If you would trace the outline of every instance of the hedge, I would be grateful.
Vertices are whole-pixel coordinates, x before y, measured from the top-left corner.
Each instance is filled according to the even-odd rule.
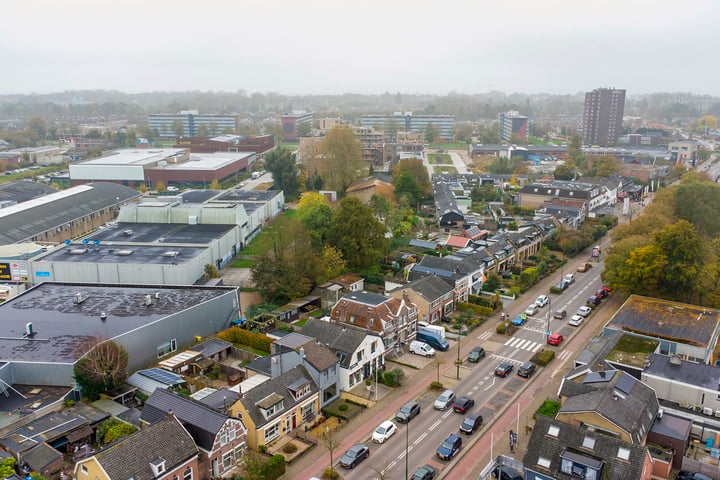
[[[544,350],[544,349],[539,352],[535,353],[535,355],[531,358],[531,362],[543,367],[546,366],[554,359],[555,353],[553,350]]]
[[[270,480],[275,480],[279,478],[285,474],[286,467],[285,460],[283,455],[278,454],[273,456],[266,462],[262,478]]]
[[[477,316],[481,316],[488,317],[492,315],[494,311],[492,308],[463,302],[458,302],[457,307],[458,311],[466,312],[470,311]]]
[[[246,345],[264,352],[270,353],[273,340],[268,336],[243,329],[239,327],[232,327],[218,333],[218,338],[235,344]]]

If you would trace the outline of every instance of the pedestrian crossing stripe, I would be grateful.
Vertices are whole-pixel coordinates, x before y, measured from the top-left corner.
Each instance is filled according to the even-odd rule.
[[[536,342],[530,340],[518,338],[512,338],[505,342],[505,345],[515,348],[533,352],[537,352],[543,345],[542,343]]]
[[[494,354],[490,356],[495,359],[499,360],[503,362],[511,363],[519,365],[521,365],[525,363],[524,361],[518,360],[512,358]]]
[[[493,335],[493,333],[489,331],[485,331],[487,332],[484,332],[480,335],[476,339],[485,340],[489,338]]]

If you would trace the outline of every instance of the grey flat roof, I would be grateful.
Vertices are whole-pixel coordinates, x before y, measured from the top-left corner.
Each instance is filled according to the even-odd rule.
[[[702,387],[712,390],[718,390],[720,387],[720,367],[684,361],[679,359],[680,364],[672,364],[669,356],[657,354],[651,354],[648,358],[649,365],[643,370],[645,374],[690,385]]]
[[[38,285],[0,305],[0,361],[12,361],[73,363],[81,356],[83,343],[94,338],[110,339],[152,323],[183,310],[211,300],[232,291],[234,287],[145,286],[141,285],[123,286],[95,284],[46,282]],[[32,339],[23,338],[27,322],[32,322],[35,334]],[[81,293],[85,299],[80,305],[76,303],[76,293]],[[151,295],[152,306],[148,307],[144,303],[145,295]],[[100,319],[101,311],[107,314],[105,321]],[[159,292],[159,298],[154,297]]]
[[[235,227],[234,225],[208,224],[197,225],[158,223],[118,223],[98,230],[87,237],[92,247],[94,240],[100,240],[101,247],[113,242],[123,244],[131,243],[196,244],[208,244],[220,238]],[[131,235],[124,234],[127,230],[132,231]]]
[[[90,242],[88,245],[74,244],[64,248],[57,249],[36,260],[40,261],[78,263],[107,263],[130,264],[183,264],[195,258],[207,249],[206,247],[184,247],[169,245],[159,245],[155,246],[139,245],[112,246],[102,245],[97,248]]]
[[[692,420],[665,413],[661,418],[656,419],[650,430],[651,432],[670,438],[678,439],[683,441],[687,441],[689,437],[692,425]]]
[[[264,202],[272,199],[280,193],[278,190],[245,190],[235,189],[225,191],[225,193],[218,196],[214,199],[215,201],[232,202]]]
[[[190,190],[177,194],[183,199],[183,203],[204,203],[210,200],[218,195],[223,190]]]

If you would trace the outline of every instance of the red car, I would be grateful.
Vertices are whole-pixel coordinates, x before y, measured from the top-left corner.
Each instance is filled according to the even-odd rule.
[[[550,334],[547,340],[547,344],[552,345],[559,346],[560,344],[564,339],[563,335],[559,333],[554,333]]]

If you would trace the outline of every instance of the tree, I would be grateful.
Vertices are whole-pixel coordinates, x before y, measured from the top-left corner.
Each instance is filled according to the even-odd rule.
[[[167,185],[162,181],[157,181],[155,187],[157,192],[163,192],[167,191]]]
[[[38,116],[34,116],[30,118],[28,125],[28,130],[35,133],[40,139],[44,139],[47,132],[47,128],[46,123],[43,118]]]
[[[424,132],[425,138],[425,143],[435,143],[439,136],[439,132],[436,126],[429,122],[426,127]]]
[[[554,171],[554,178],[557,180],[572,180],[574,175],[574,168],[566,164],[557,165]]]
[[[394,193],[396,198],[401,198],[406,195],[410,204],[413,205],[417,204],[421,199],[420,191],[413,177],[408,172],[403,172],[395,183],[395,188]]]
[[[322,271],[317,283],[323,283],[342,274],[347,268],[346,263],[342,256],[342,253],[337,248],[325,245],[323,249],[321,261],[322,265]]]
[[[210,184],[210,189],[214,190],[218,190],[221,188],[220,183],[217,179],[213,179]]]
[[[372,208],[374,215],[382,220],[386,225],[387,216],[390,210],[391,206],[390,201],[386,198],[380,195],[373,194],[370,200],[370,208]]]
[[[197,132],[197,136],[200,137],[210,137],[210,133],[207,125],[203,123],[199,125]]]
[[[387,248],[387,241],[385,237],[386,227],[374,217],[371,209],[363,205],[357,197],[345,197],[340,203],[339,207],[334,211],[331,226],[328,237],[328,243],[341,251],[350,269],[363,269],[374,264],[384,255]]]
[[[272,174],[275,187],[283,191],[286,199],[293,200],[297,197],[300,187],[300,182],[297,165],[293,154],[288,148],[279,148],[272,151],[265,156],[265,168]]]
[[[574,133],[572,137],[570,143],[568,147],[568,155],[569,159],[568,166],[571,167],[578,167],[582,168],[585,167],[585,157],[582,151],[582,146],[580,137],[578,133]]]
[[[355,137],[353,132],[348,126],[336,126],[328,132],[320,147],[321,157],[318,172],[326,188],[336,191],[342,195],[353,181],[361,175],[364,165],[361,144]]]
[[[16,462],[14,457],[10,456],[3,459],[0,463],[0,478],[9,478],[16,474],[14,467]]]
[[[172,130],[175,136],[178,137],[182,137],[184,134],[184,127],[182,121],[178,120],[175,120],[172,125]]]
[[[338,473],[334,470],[333,463],[334,465],[333,456],[334,450],[340,445],[340,441],[335,434],[335,432],[328,427],[326,427],[325,431],[321,433],[320,437],[324,445],[328,450],[330,454],[330,465],[326,472],[329,472],[329,475],[333,476],[333,474]]]
[[[403,173],[408,173],[414,179],[419,191],[421,198],[428,198],[432,193],[432,185],[426,168],[423,164],[422,160],[414,158],[408,158],[406,159],[402,159],[393,170],[393,181],[396,182]]]
[[[695,281],[699,271],[703,254],[703,245],[692,224],[683,219],[673,225],[668,226],[656,232],[653,243],[661,254],[657,256],[666,260],[661,271],[660,283],[665,298],[688,299],[688,293],[693,291],[695,287]]]
[[[333,214],[332,209],[328,203],[326,197],[318,193],[310,192],[306,192],[300,199],[296,212],[297,219],[302,223],[310,234],[313,246],[319,251],[325,244],[327,236],[331,225]]]
[[[127,366],[128,354],[124,348],[111,340],[101,341],[92,337],[80,347],[87,352],[76,364],[74,370],[75,379],[82,389],[84,395],[92,400],[98,399],[100,393],[123,385],[127,378]]]
[[[616,157],[607,155],[602,155],[595,160],[594,163],[596,167],[596,177],[608,177],[612,175],[618,174],[620,171],[621,160]]]
[[[305,121],[298,124],[297,125],[297,136],[300,137],[306,137],[311,136],[312,130],[312,125],[309,121]]]

